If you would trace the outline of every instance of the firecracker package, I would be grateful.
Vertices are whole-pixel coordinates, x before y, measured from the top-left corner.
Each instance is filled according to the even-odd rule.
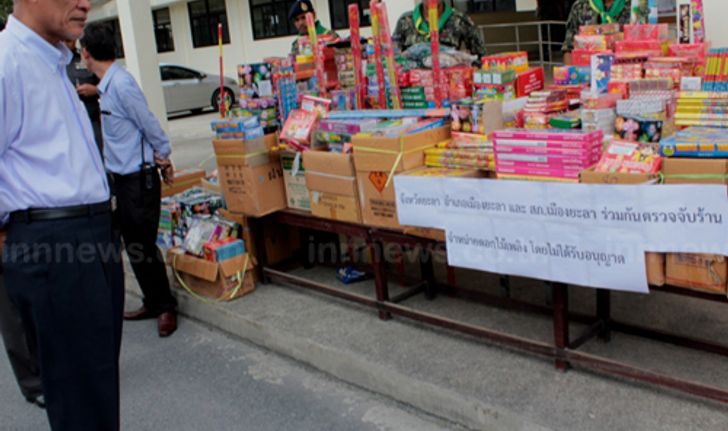
[[[591,82],[591,67],[567,66],[556,66],[553,70],[553,83],[556,85],[572,85],[587,84]]]
[[[719,158],[728,158],[728,139],[723,128],[701,127],[689,127],[668,138],[664,139],[660,142],[660,153],[665,157],[684,157]]]
[[[614,61],[614,54],[597,54],[592,57],[591,62],[591,89],[593,93],[597,93],[599,94],[608,92],[608,86],[610,79],[612,65]]]
[[[525,71],[529,68],[528,56],[527,52],[520,51],[522,52],[508,52],[482,57],[482,69],[487,71],[496,72],[500,72],[513,71],[517,73]]]
[[[312,134],[317,124],[319,117],[318,113],[299,109],[292,111],[281,132],[280,136],[280,140],[287,143],[293,148],[297,150],[302,150],[310,147]]]
[[[635,142],[658,143],[662,137],[662,130],[664,122],[662,120],[658,120],[636,116],[624,116],[618,115],[615,121],[615,132],[623,140]]]
[[[659,172],[662,164],[662,159],[651,146],[638,143],[613,140],[608,146],[599,161],[595,167],[595,172],[608,173],[651,174],[655,174]]]

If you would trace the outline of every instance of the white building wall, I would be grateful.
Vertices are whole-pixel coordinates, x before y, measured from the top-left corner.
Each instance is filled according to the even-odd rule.
[[[249,0],[226,0],[230,40],[229,44],[224,45],[225,74],[230,77],[235,77],[237,64],[258,62],[267,57],[284,56],[288,54],[295,36],[254,41],[250,13]],[[219,74],[218,57],[219,49],[217,45],[209,47],[193,48],[187,2],[183,0],[151,0],[152,8],[169,7],[175,47],[175,51],[159,54],[159,62],[179,64],[212,74]],[[415,0],[387,0],[387,6],[392,32],[399,17],[404,13],[414,8]],[[90,21],[99,21],[112,19],[118,16],[116,2],[112,1],[92,10]],[[326,27],[331,28],[331,21],[328,0],[313,0],[318,18]],[[371,35],[370,28],[364,28],[361,33],[364,37]],[[340,31],[341,36],[348,35],[349,31]],[[156,45],[152,42],[147,48],[155,49]]]
[[[728,47],[728,27],[725,26],[725,21],[728,14],[728,1],[724,0],[704,0],[704,12],[706,19],[706,28],[708,37],[714,47]]]

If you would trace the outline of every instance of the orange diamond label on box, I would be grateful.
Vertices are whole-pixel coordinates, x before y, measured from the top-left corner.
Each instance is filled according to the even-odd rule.
[[[369,180],[380,193],[385,189],[388,178],[388,174],[384,172],[371,172],[369,175]]]

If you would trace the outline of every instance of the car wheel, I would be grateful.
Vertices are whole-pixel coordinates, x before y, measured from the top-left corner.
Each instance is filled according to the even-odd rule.
[[[203,108],[199,108],[195,109],[192,109],[191,112],[193,114],[198,115],[202,113],[203,112]]]
[[[220,107],[220,90],[218,89],[214,91],[211,99],[211,103],[215,111],[219,111]],[[235,102],[235,96],[233,91],[225,86],[224,93],[225,97],[229,99],[231,108]]]

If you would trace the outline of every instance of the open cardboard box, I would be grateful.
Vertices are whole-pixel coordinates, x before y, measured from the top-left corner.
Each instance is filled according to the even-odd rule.
[[[290,152],[282,152],[280,155],[281,166],[283,170],[285,190],[287,200],[287,204],[289,208],[307,212],[311,210],[311,204],[305,176],[305,160],[300,159],[300,166],[294,176],[294,166],[296,158],[296,153]]]
[[[580,172],[580,182],[586,184],[603,184],[628,185],[652,183],[656,184],[658,180],[658,174],[639,174],[617,173],[607,173],[595,172],[593,167]],[[663,286],[666,282],[665,254],[647,252],[645,255],[647,276],[649,284],[655,286]]]
[[[206,174],[204,170],[200,169],[186,169],[184,170],[176,171],[174,177],[174,182],[172,186],[162,183],[161,194],[162,197],[169,197],[183,192],[197,186],[201,186],[201,182],[205,179]]]
[[[168,262],[175,274],[175,282],[179,287],[204,297],[222,301],[229,301],[245,295],[255,290],[254,270],[255,266],[255,258],[248,253],[219,263],[210,261],[197,257],[185,254],[181,249],[170,249],[167,256]]]
[[[312,214],[318,217],[347,222],[358,223],[362,222],[361,208],[352,156],[348,154],[341,154],[319,151],[308,151],[303,154],[303,159],[307,169],[305,174],[306,182],[309,191]]]

